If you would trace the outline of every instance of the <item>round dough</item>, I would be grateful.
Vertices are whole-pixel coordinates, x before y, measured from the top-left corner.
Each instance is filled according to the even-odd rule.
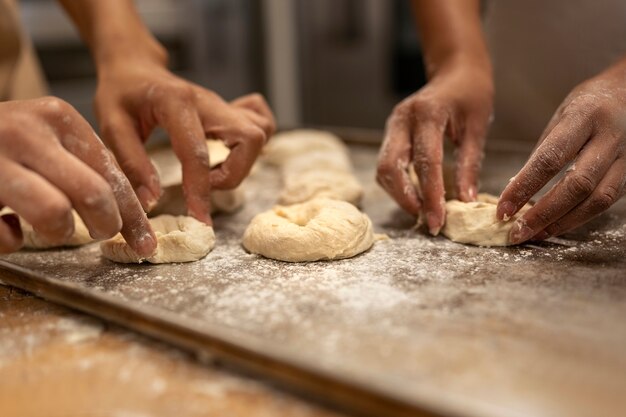
[[[288,206],[275,206],[273,209],[255,216],[244,233],[243,245],[250,252],[274,259],[291,262],[298,262],[340,259],[352,257],[369,249],[375,240],[371,220],[350,203],[328,199],[315,199],[305,203]]]
[[[120,234],[100,244],[102,255],[109,260],[122,263],[140,263],[144,261],[156,264],[161,263],[184,262],[196,261],[204,257],[214,248],[215,238],[213,228],[191,217],[181,216],[162,215],[149,220],[157,237],[157,249],[155,254],[148,258],[141,258],[131,248]]]
[[[496,217],[498,197],[487,194],[478,194],[476,202],[462,202],[458,200],[451,200],[446,203],[446,221],[441,233],[453,241],[480,246],[506,246],[511,245],[508,236],[515,220],[522,216],[531,206],[527,204],[507,222],[500,222]]]
[[[279,198],[279,203],[289,205],[304,202],[316,198],[327,198],[345,201],[358,206],[363,194],[363,190],[360,184],[354,176],[349,172],[326,170],[320,170],[291,174],[287,174],[284,180],[284,184],[283,189]]]

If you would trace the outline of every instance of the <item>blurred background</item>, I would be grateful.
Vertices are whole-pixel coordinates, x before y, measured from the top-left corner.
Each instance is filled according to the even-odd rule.
[[[353,127],[367,129],[382,129],[386,118],[395,104],[425,83],[419,45],[409,9],[409,1],[402,0],[135,0],[140,13],[152,32],[169,51],[171,67],[175,72],[215,91],[228,100],[253,91],[266,95],[275,111],[280,126]],[[96,82],[94,66],[88,52],[71,23],[55,0],[20,0],[22,18],[32,37],[53,94],[71,102],[93,125],[92,100]]]

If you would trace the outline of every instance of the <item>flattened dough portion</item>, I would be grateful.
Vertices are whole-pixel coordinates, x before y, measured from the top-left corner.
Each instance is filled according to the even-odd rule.
[[[279,167],[283,181],[283,187],[279,199],[280,204],[292,204],[301,203],[316,198],[327,198],[345,201],[358,205],[363,195],[363,188],[353,174],[348,149],[341,139],[331,133],[323,131],[300,129],[277,134],[269,141],[264,150],[264,159],[267,163]]]
[[[243,245],[250,252],[274,259],[291,262],[300,262],[349,258],[365,251],[371,247],[375,239],[371,219],[351,204],[343,201],[319,198],[304,203],[287,206],[276,206],[270,210],[254,217],[244,234]]]
[[[135,263],[148,262],[156,264],[164,263],[196,261],[204,257],[213,249],[215,242],[215,235],[211,227],[191,217],[181,216],[162,215],[149,219],[157,237],[157,252],[149,258],[142,258],[133,251],[120,234],[100,244],[102,255],[112,261],[122,263]]]
[[[506,246],[511,245],[508,236],[515,220],[522,216],[531,206],[527,204],[507,222],[499,222],[496,217],[496,212],[498,197],[488,194],[479,194],[476,202],[462,202],[458,200],[451,200],[446,203],[446,221],[441,233],[452,241],[480,246]]]

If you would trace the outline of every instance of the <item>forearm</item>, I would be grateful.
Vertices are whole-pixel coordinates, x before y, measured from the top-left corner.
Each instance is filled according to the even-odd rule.
[[[461,62],[468,62],[482,67],[491,74],[491,65],[481,26],[480,15],[480,0],[413,0],[413,9],[421,40],[428,75],[430,79],[442,69]]]
[[[164,49],[150,33],[139,17],[132,0],[59,0],[76,25],[82,37],[90,48],[94,59],[98,68],[134,59],[150,59],[165,65],[167,61],[167,55]]]

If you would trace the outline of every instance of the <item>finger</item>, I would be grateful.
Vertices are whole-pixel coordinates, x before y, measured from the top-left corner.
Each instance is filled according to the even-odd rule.
[[[464,136],[457,149],[456,156],[456,192],[459,200],[467,202],[476,201],[477,191],[477,186],[480,173],[482,160],[484,156],[483,149],[484,147],[486,126],[481,126],[480,122],[475,121],[473,122],[468,122],[464,132]]]
[[[7,214],[0,216],[0,253],[9,253],[14,252],[20,249],[23,243],[23,239],[19,219],[16,214]]]
[[[156,249],[157,242],[155,235],[127,177],[123,173],[112,154],[104,145],[86,121],[77,115],[71,125],[72,135],[60,134],[62,144],[69,151],[103,177],[112,190],[121,217],[122,223],[120,232],[133,250],[138,254],[145,257],[152,255]]]
[[[407,122],[403,118],[392,115],[387,123],[386,134],[379,153],[377,169],[377,181],[390,196],[399,204],[402,209],[415,216],[419,214],[421,205],[417,194],[416,185],[411,182],[408,170],[410,162],[411,148],[409,127]]]
[[[444,224],[445,218],[445,191],[442,168],[443,160],[443,135],[445,128],[445,123],[429,118],[421,121],[414,129],[413,141],[414,163],[422,194],[422,209],[431,235],[437,235]]]
[[[265,135],[266,141],[268,140],[270,135],[272,135],[274,131],[274,127],[271,121],[265,117],[253,111],[248,109],[243,108],[239,110],[252,122],[252,123],[263,131]]]
[[[615,161],[591,195],[587,198],[574,209],[558,220],[550,225],[546,230],[548,236],[557,236],[574,229],[580,226],[606,210],[626,194],[626,158],[622,156]]]
[[[72,206],[68,199],[61,191],[37,174],[10,159],[0,156],[0,185],[0,201],[2,201],[25,220],[48,242],[55,245],[64,243],[74,233],[74,225],[71,210]]]
[[[509,183],[505,188],[500,197],[497,209],[497,219],[506,220],[512,216],[529,201],[531,197],[541,189],[544,185],[567,165],[576,155],[591,135],[592,125],[582,118],[564,116],[548,135],[544,141],[538,146],[522,169]]]
[[[211,183],[209,174],[210,168],[209,159],[204,132],[201,122],[195,109],[190,101],[173,99],[166,102],[157,113],[157,121],[169,133],[174,151],[181,162],[183,174],[183,189],[188,209],[190,215],[207,224],[212,224],[210,213],[211,209],[210,202]]]
[[[211,170],[209,176],[212,187],[220,190],[236,188],[248,175],[262,148],[266,140],[266,136],[262,129],[252,125],[243,127],[236,127],[222,131],[219,135],[225,143],[231,150],[226,160]]]
[[[128,178],[144,210],[148,212],[156,205],[162,193],[158,175],[147,154],[140,136],[132,119],[127,114],[117,114],[111,116],[102,126],[103,139],[114,153],[121,168]]]
[[[605,175],[615,159],[618,143],[610,138],[601,138],[595,137],[583,149],[574,164],[574,168],[569,170],[558,183],[553,186],[544,196],[513,225],[509,237],[511,243],[516,244],[526,241],[569,212],[592,193]]]
[[[276,124],[275,119],[270,107],[262,95],[254,93],[239,98],[231,102],[232,105],[249,109],[263,116],[268,121],[267,126],[268,130],[264,131],[269,138],[276,130]]]
[[[120,231],[122,223],[119,211],[111,187],[100,175],[63,147],[54,136],[52,132],[38,132],[35,140],[31,137],[26,137],[21,140],[22,148],[19,155],[14,155],[13,159],[19,161],[25,166],[38,174],[56,187],[68,198],[83,220],[91,235],[95,239],[101,239],[110,238]],[[71,134],[66,134],[64,141],[68,143],[74,143],[75,147],[82,146],[81,139]]]

